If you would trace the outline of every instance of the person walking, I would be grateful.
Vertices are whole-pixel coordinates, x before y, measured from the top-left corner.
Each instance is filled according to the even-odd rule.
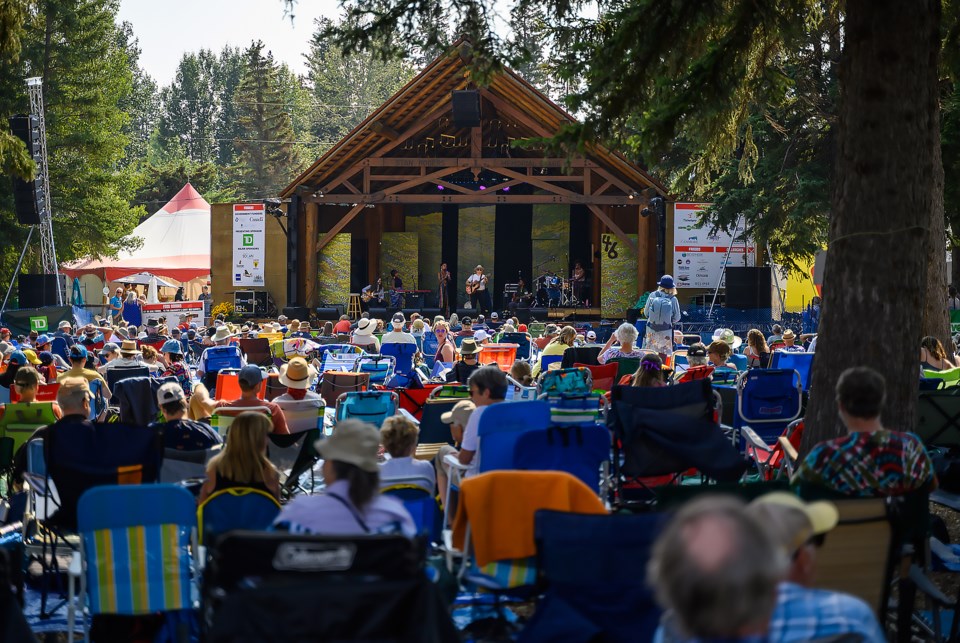
[[[662,276],[658,283],[658,289],[650,295],[644,308],[644,313],[647,319],[643,348],[655,351],[664,358],[673,354],[673,326],[680,321],[680,309],[673,277],[667,274]]]

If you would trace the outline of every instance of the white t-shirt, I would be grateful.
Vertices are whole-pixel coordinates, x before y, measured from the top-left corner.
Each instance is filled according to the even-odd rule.
[[[464,428],[463,438],[461,442],[461,449],[475,452],[474,457],[469,466],[470,468],[465,472],[464,477],[468,477],[477,473],[477,467],[478,459],[477,454],[479,443],[479,437],[478,432],[480,419],[488,406],[482,406],[476,408],[471,414],[466,426]]]
[[[479,283],[478,291],[482,291],[486,289],[486,282],[483,281],[483,275],[478,275],[474,273],[467,278],[467,283]]]

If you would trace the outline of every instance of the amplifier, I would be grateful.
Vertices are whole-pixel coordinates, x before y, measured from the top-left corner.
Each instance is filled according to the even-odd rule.
[[[234,305],[235,313],[242,316],[255,317],[260,317],[267,316],[269,307],[268,302],[268,291],[234,291]]]

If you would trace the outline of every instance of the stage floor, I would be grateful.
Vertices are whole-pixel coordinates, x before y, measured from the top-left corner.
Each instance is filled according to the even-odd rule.
[[[590,319],[601,319],[601,308],[575,308],[557,307],[548,309],[548,319],[564,319],[574,315],[579,319],[585,320]]]

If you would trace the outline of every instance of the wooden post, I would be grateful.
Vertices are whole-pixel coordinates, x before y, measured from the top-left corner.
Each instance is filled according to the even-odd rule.
[[[319,206],[315,203],[306,203],[304,208],[303,225],[303,251],[301,264],[303,269],[304,304],[313,310],[318,304],[318,291],[317,287],[318,273],[318,255],[319,249],[316,244],[319,236]]]

